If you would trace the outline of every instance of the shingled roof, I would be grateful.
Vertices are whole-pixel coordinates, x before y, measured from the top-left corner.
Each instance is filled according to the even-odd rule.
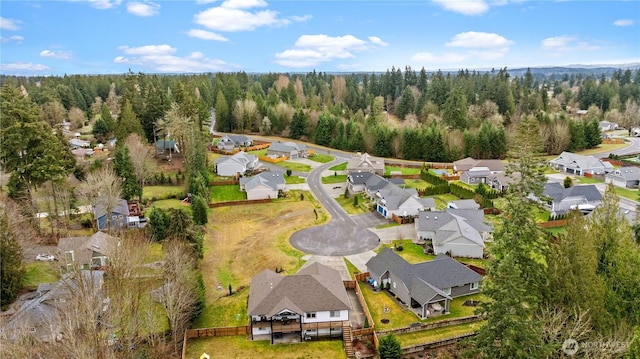
[[[265,270],[252,278],[248,304],[248,315],[264,315],[270,317],[287,310],[300,314],[313,312],[335,310],[347,310],[351,309],[348,297],[341,278],[336,270],[316,262],[300,270],[297,274],[284,277],[269,270]]]

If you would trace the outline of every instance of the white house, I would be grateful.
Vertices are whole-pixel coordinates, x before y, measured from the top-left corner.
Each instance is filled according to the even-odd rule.
[[[385,187],[378,189],[372,196],[376,202],[376,210],[379,214],[388,219],[392,218],[394,214],[399,217],[413,217],[417,216],[419,211],[426,210],[435,210],[436,205],[434,198],[420,198],[417,191],[413,188],[403,189],[392,183],[388,183]],[[367,189],[368,193],[371,189]]]
[[[340,275],[336,270],[322,264],[315,262],[299,270],[297,274],[284,277],[268,269],[261,272],[252,278],[248,302],[247,311],[250,318],[251,334],[251,340],[270,339],[272,344],[280,337],[288,335],[295,340],[303,341],[314,338],[338,335],[342,336],[342,322],[349,320],[350,301]]]
[[[614,170],[614,171],[605,175],[605,183],[613,183],[615,186],[625,188],[637,188],[640,184],[640,168],[632,166],[625,166]]]
[[[272,142],[267,149],[267,155],[276,157],[287,156],[289,159],[306,158],[310,155],[309,148],[305,144],[287,141],[288,142]]]
[[[609,162],[603,161],[593,156],[586,156],[564,151],[558,157],[548,162],[552,167],[558,170],[562,170],[564,172],[579,175],[583,175],[586,173],[603,175],[612,171],[613,171],[613,167]]]
[[[258,157],[244,152],[239,152],[231,156],[224,156],[214,159],[214,171],[220,176],[236,176],[237,174],[244,175],[247,171],[256,170],[259,166]]]
[[[217,143],[216,146],[218,149],[226,151],[233,151],[234,148],[247,147],[251,146],[253,144],[253,140],[248,137],[244,135],[225,135],[220,138]]]
[[[602,203],[602,195],[595,185],[583,185],[564,188],[561,183],[553,182],[549,182],[544,186],[543,195],[548,199],[546,203],[550,209],[552,215],[559,215],[568,213],[572,209],[576,208],[580,210],[584,213],[589,213]]]
[[[246,192],[248,200],[261,199],[273,199],[278,198],[279,191],[284,191],[286,186],[283,172],[267,171],[251,177],[244,177],[240,178],[240,190]]]

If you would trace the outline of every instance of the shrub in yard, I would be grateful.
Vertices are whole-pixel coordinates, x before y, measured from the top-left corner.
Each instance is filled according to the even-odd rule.
[[[93,224],[93,222],[90,214],[86,214],[82,216],[80,220],[80,223],[83,228],[91,228]]]
[[[397,251],[403,251],[404,247],[403,249],[403,245],[398,245],[396,248]]]
[[[292,170],[291,169],[287,169],[286,172],[286,176],[289,177],[291,176],[292,172]]]
[[[400,343],[393,333],[389,333],[381,338],[379,342],[378,352],[381,359],[401,359],[402,355],[402,349]]]

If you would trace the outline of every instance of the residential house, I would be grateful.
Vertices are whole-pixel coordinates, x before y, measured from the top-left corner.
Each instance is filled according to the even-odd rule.
[[[61,280],[55,283],[48,283],[40,284],[36,292],[20,306],[3,327],[2,335],[9,340],[15,340],[24,335],[32,336],[37,341],[49,342],[62,339],[65,332],[62,320],[75,292],[82,288],[82,295],[88,297],[83,299],[93,299],[103,307],[97,311],[108,311],[108,300],[102,298],[102,288],[104,272],[95,270],[83,270],[81,271],[64,274]]]
[[[309,148],[305,144],[293,142],[272,142],[267,149],[267,156],[281,157],[285,156],[289,158],[289,159],[306,158],[308,157],[310,153]]]
[[[603,175],[612,171],[613,171],[613,167],[609,162],[601,160],[593,156],[580,155],[564,151],[557,157],[549,162],[550,165],[557,170],[561,170],[564,172],[579,175],[583,175],[586,173]]]
[[[278,198],[279,191],[285,191],[285,185],[284,172],[267,171],[251,177],[244,177],[240,178],[240,190],[246,192],[248,200],[261,199],[273,199]]]
[[[626,167],[621,167],[605,175],[605,183],[612,183],[616,186],[624,188],[637,188],[640,184],[640,168],[633,166],[624,166]]]
[[[392,293],[421,319],[427,318],[433,315],[449,313],[450,301],[455,298],[472,294],[478,293],[482,279],[480,275],[447,255],[438,255],[434,260],[413,264],[409,263],[390,249],[385,247],[375,256],[370,259],[366,264],[370,277],[383,288],[387,288]]]
[[[254,276],[251,282],[247,311],[250,318],[251,340],[264,339],[270,339],[272,344],[276,339],[286,335],[302,341],[313,337],[341,335],[343,322],[349,320],[350,301],[342,280],[338,271],[322,264],[315,262],[303,268],[295,275],[283,276],[267,269]]]
[[[244,135],[224,135],[217,141],[216,147],[220,150],[229,151],[233,151],[235,148],[248,147],[253,145],[253,140],[248,137]]]
[[[564,188],[562,184],[555,182],[549,182],[544,186],[543,194],[550,209],[552,215],[560,215],[568,213],[572,209],[579,209],[585,214],[590,212],[602,203],[602,195],[595,185],[583,185]]]
[[[503,192],[507,190],[510,184],[512,184],[519,177],[519,173],[512,173],[510,177],[504,172],[496,172],[486,178],[486,184],[491,188]]]
[[[241,151],[231,156],[224,156],[214,159],[214,171],[220,176],[229,176],[244,175],[248,171],[252,171],[258,169],[260,165],[257,156],[245,153]]]
[[[616,130],[620,128],[618,124],[613,122],[605,121],[601,121],[600,120],[599,125],[601,132],[604,132]]]
[[[368,153],[358,153],[352,156],[347,162],[346,171],[348,174],[356,172],[371,172],[381,176],[383,176],[385,171],[385,164],[384,159],[370,156]]]
[[[472,199],[467,199],[465,200],[458,200],[452,201],[447,203],[447,208],[454,209],[468,209],[475,210],[480,209],[480,205]]]
[[[460,175],[460,181],[470,185],[477,185],[481,183],[487,183],[489,178],[494,174],[486,167],[474,167],[469,170],[462,172]]]
[[[69,144],[72,149],[86,148],[90,147],[90,142],[88,141],[76,138],[73,138],[69,140]]]
[[[395,215],[399,217],[413,217],[417,216],[419,211],[426,210],[435,210],[436,205],[434,198],[420,198],[416,189],[412,188],[401,188],[387,181],[387,185],[372,193],[370,187],[366,190],[376,202],[376,211],[385,218],[390,219]]]
[[[119,199],[115,207],[112,209],[110,214],[106,214],[105,205],[99,204],[94,207],[94,217],[96,221],[97,227],[100,231],[111,229],[134,228],[140,228],[144,226],[144,224],[139,215],[133,215],[130,213],[128,200],[123,199]],[[110,224],[106,221],[110,220]]]
[[[367,188],[374,192],[390,183],[388,180],[372,172],[355,172],[347,174],[347,187],[351,193],[363,193]]]
[[[169,159],[171,159],[174,153],[180,153],[179,149],[175,140],[160,139],[155,142],[156,156],[165,156]]]
[[[75,267],[85,269],[98,269],[107,266],[109,262],[109,258],[118,245],[119,239],[100,231],[90,236],[60,238],[58,245],[58,256],[65,271],[70,271]]]
[[[421,211],[415,221],[416,235],[415,243],[422,244],[427,244],[432,250],[434,254],[447,254],[458,257],[483,258],[485,244],[485,240],[489,239],[493,228],[484,221],[484,212],[479,209],[448,209],[444,211]]]
[[[459,160],[453,162],[453,170],[461,175],[463,172],[471,170],[472,168],[485,167],[488,171],[493,172],[504,172],[505,168],[504,164],[501,160],[493,159],[486,159],[478,160],[468,157],[463,159]]]

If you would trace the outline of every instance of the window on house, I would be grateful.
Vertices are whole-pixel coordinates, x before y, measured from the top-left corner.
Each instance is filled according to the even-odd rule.
[[[340,311],[338,310],[334,311],[330,311],[330,316],[331,318],[335,318],[340,317]]]
[[[36,329],[35,327],[29,327],[29,332],[33,333],[37,330]]]
[[[474,282],[470,284],[470,289],[473,290],[477,290],[479,287],[479,282]]]
[[[451,293],[451,289],[450,287],[448,288],[444,288],[443,291],[445,294],[450,295]]]
[[[72,250],[65,252],[65,259],[66,263],[70,263],[74,261],[74,251]]]
[[[396,282],[393,282],[393,288],[396,289]]]
[[[316,313],[314,312],[310,313],[306,313],[306,318],[316,318]]]

